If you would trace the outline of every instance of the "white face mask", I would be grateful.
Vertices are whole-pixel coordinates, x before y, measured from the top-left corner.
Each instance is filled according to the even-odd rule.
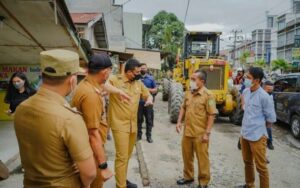
[[[191,91],[193,91],[198,89],[198,87],[196,83],[196,82],[191,80],[190,83],[190,87]]]
[[[70,92],[65,98],[68,102],[72,102],[71,101],[74,95],[76,86],[77,84],[77,77],[73,78],[71,78],[70,83]]]

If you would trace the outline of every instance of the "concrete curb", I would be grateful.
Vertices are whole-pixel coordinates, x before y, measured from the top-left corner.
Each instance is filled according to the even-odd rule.
[[[16,154],[8,160],[5,163],[6,166],[9,170],[10,175],[12,173],[16,170],[21,167],[21,161],[19,153]]]
[[[143,187],[144,186],[150,186],[150,179],[148,171],[146,162],[145,161],[143,153],[142,146],[140,142],[137,142],[136,144],[136,148],[138,163],[139,163],[140,173],[142,180]]]

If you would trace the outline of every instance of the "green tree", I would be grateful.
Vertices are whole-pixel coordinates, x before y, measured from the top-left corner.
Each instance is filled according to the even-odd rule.
[[[266,63],[264,59],[260,59],[254,62],[254,66],[260,67],[264,68],[266,65]]]
[[[177,49],[182,46],[183,42],[184,28],[184,24],[177,18],[175,14],[166,12],[167,11],[160,11],[159,13],[155,15],[151,21],[150,23],[148,20],[148,24],[151,23],[148,31],[146,31],[147,33],[146,37],[145,42],[146,43],[148,48],[155,49],[159,49],[166,53],[168,53],[167,59],[169,66],[170,64],[169,69],[172,69],[174,65],[176,59]]]
[[[247,49],[247,51],[245,51],[241,54],[240,58],[240,62],[243,66],[246,62],[248,57],[250,57],[250,53]]]
[[[280,70],[282,74],[282,72],[288,70],[290,67],[289,63],[285,60],[283,59],[276,59],[278,60],[273,60],[272,63],[272,70]]]

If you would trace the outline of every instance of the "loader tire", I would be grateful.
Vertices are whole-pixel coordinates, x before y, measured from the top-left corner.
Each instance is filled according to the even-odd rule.
[[[171,83],[171,87],[170,92],[171,96],[169,98],[169,104],[170,122],[173,123],[177,123],[178,116],[180,111],[184,96],[183,87],[180,83]]]
[[[162,87],[163,85],[162,96],[162,100],[164,101],[168,101],[169,96],[170,84],[170,80],[169,80],[165,78],[163,80]]]

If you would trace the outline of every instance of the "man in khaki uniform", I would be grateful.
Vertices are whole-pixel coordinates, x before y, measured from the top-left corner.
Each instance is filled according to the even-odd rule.
[[[125,66],[125,73],[117,76],[113,76],[109,79],[109,83],[114,86],[124,91],[130,95],[131,99],[130,103],[126,103],[122,102],[118,96],[114,94],[110,94],[109,98],[108,121],[111,127],[114,139],[116,151],[115,168],[116,176],[116,188],[136,188],[137,185],[128,181],[127,176],[128,163],[130,158],[136,141],[137,135],[137,114],[139,102],[141,98],[146,101],[144,105],[153,105],[152,98],[148,90],[144,85],[139,79],[141,78],[140,71],[140,63],[134,59],[129,59]]]
[[[35,187],[40,188],[47,187],[70,187],[74,188],[89,187],[96,174],[96,169],[92,151],[89,142],[88,134],[83,120],[79,112],[75,109],[70,107],[64,97],[72,93],[77,83],[77,78],[76,74],[79,68],[79,57],[76,53],[65,50],[50,50],[41,52],[41,65],[43,84],[36,94],[21,104],[17,109],[15,115],[15,130],[19,146],[22,165],[24,169],[24,187]]]
[[[104,102],[102,94],[104,90],[104,84],[108,78],[111,72],[112,68],[112,64],[110,58],[106,55],[102,54],[98,54],[92,56],[89,62],[88,67],[88,75],[78,86],[72,100],[72,106],[74,106],[83,114],[83,118],[86,124],[88,131],[90,140],[90,144],[94,153],[96,163],[98,167],[97,176],[93,183],[92,182],[91,188],[99,188],[103,186],[104,181],[105,181],[113,176],[113,173],[109,170],[107,165],[104,147],[105,142],[106,142],[108,126],[106,120],[105,113]],[[116,88],[114,90],[110,88],[106,90],[119,94],[123,92]]]
[[[198,178],[199,184],[198,188],[207,188],[210,180],[210,166],[208,149],[209,147],[209,139],[212,127],[214,120],[216,112],[217,113],[214,96],[205,86],[206,78],[206,72],[198,70],[192,75],[190,86],[192,91],[187,91],[185,95],[184,101],[180,112],[176,129],[178,133],[181,131],[182,121],[183,117],[185,117],[185,125],[183,137],[182,142],[182,152],[184,164],[184,178],[177,181],[177,185],[182,185],[192,183],[194,180],[194,154],[195,152],[198,162],[198,171],[199,173]]]

